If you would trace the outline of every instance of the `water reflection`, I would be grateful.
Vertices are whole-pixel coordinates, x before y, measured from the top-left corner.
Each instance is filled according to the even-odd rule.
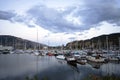
[[[101,67],[103,63],[99,63],[93,62],[88,61],[88,65],[89,63],[93,68],[97,69],[101,69],[99,68]]]
[[[77,66],[77,63],[69,62],[66,63],[73,69],[73,70],[78,72],[79,74],[79,70]]]
[[[89,61],[86,65],[82,65],[75,63],[69,63],[64,60],[59,60],[52,56],[37,56],[26,54],[10,54],[6,55],[0,55],[0,80],[24,80],[26,76],[30,77],[31,78],[35,76],[33,75],[37,75],[39,79],[40,80],[46,79],[51,80],[81,80],[87,76],[91,74],[101,75],[101,76],[109,74],[114,74],[118,76],[120,76],[120,70],[119,68],[120,64],[112,62],[104,64],[98,64],[90,62]]]

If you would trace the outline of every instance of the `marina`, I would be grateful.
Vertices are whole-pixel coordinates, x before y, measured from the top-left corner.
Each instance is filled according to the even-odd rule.
[[[0,57],[0,72],[1,70],[0,76],[0,80],[24,80],[27,78],[25,77],[34,78],[34,76],[37,76],[38,80],[46,79],[49,80],[84,80],[87,76],[94,75],[104,76],[109,74],[110,75],[120,76],[120,70],[119,68],[120,64],[119,60],[118,62],[111,62],[103,63],[95,62],[88,60],[90,61],[82,61],[85,63],[80,63],[78,59],[78,62],[70,61],[64,59],[63,55],[57,55],[60,57],[55,56],[51,56],[47,55],[43,56],[39,55],[34,55],[34,53],[30,54],[26,53],[22,54],[1,54]]]
[[[5,44],[1,43],[0,48],[0,80],[85,80],[91,76],[94,78],[95,77],[99,78],[98,79],[98,80],[103,77],[103,78],[107,76],[111,78],[117,77],[117,79],[119,79],[120,73],[120,68],[119,70],[120,62],[120,54],[119,47],[114,47],[112,50],[108,44],[108,38],[106,35],[104,44],[106,43],[105,47],[99,46],[99,48],[97,47],[98,48],[91,47],[91,45],[90,43],[88,47],[86,46],[81,46],[82,49],[79,47],[76,48],[76,43],[72,42],[69,44],[69,43],[65,46],[54,47],[46,45],[42,45],[37,42],[30,42],[28,40],[29,44],[22,44],[22,41],[24,42],[25,41],[21,39],[19,46],[17,41],[16,46],[11,45],[7,45],[11,43],[9,41]],[[3,41],[4,37],[3,38],[2,36],[1,41]],[[117,46],[120,45],[120,43],[117,43]],[[95,79],[89,79],[92,80],[97,80]],[[37,41],[38,41],[38,35],[37,37]],[[79,45],[83,44],[83,45],[85,44],[81,43]],[[6,38],[9,36],[5,36]],[[74,43],[73,45],[70,44]],[[89,44],[87,43],[86,43],[87,45]],[[98,44],[95,45],[98,46]],[[29,47],[26,46],[30,45],[29,46]]]
[[[120,80],[120,0],[0,0],[0,80]]]

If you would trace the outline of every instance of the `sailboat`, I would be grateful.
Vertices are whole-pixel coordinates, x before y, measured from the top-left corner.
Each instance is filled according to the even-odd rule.
[[[100,50],[100,40],[98,38],[98,50],[95,50],[93,54],[89,56],[87,56],[87,60],[93,62],[99,63],[103,63],[106,62],[106,58],[101,55],[102,54]]]
[[[108,44],[109,45],[108,41],[108,37],[106,38],[107,44],[107,56],[108,54],[107,59],[110,61],[119,61],[120,59],[119,55],[117,55],[113,52],[115,51],[109,50]],[[120,40],[119,43],[120,45]]]
[[[72,53],[70,52],[64,55],[65,56],[65,60],[68,62],[76,62],[76,60]]]
[[[75,43],[77,43],[76,46],[76,50],[73,55],[74,55],[75,58],[78,64],[84,65],[88,62],[87,61],[85,57],[86,56],[83,51],[79,51],[78,48],[78,41]]]
[[[36,56],[39,56],[40,54],[37,48],[38,47],[37,43],[38,45],[38,27],[37,30],[37,41],[34,53]]]
[[[119,60],[120,62],[120,36],[119,39],[119,50],[117,56],[116,56]]]
[[[34,53],[37,57],[38,56],[41,54],[36,50],[35,49]]]
[[[59,54],[55,57],[58,59],[65,60],[65,56],[63,54]]]
[[[5,44],[6,45],[2,45],[2,38],[1,36],[0,48],[0,54],[10,54],[13,49],[13,47],[7,44],[10,44],[8,43],[8,39],[6,35],[5,37],[5,42],[4,40]]]
[[[64,48],[63,47],[65,46],[61,45],[61,49],[59,53],[57,50],[56,57],[56,58],[61,60],[65,60],[64,52]],[[61,39],[61,44],[62,42],[62,37]]]

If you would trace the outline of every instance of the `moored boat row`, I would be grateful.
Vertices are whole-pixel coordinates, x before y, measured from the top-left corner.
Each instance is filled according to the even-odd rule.
[[[71,52],[66,53],[62,54],[59,55],[58,53],[58,56],[55,57],[58,59],[64,59],[62,60],[66,59],[64,60],[71,62],[69,61],[74,62],[76,62],[80,64],[86,64],[88,60],[89,61],[97,63],[107,63],[109,61],[120,61],[120,56],[118,55],[114,55],[114,53],[111,57],[110,55],[112,54],[95,53],[89,54],[86,52],[78,52],[76,53],[71,51]]]

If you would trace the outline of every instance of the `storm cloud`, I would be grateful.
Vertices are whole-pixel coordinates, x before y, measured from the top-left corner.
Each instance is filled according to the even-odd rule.
[[[35,20],[35,24],[36,24],[44,28],[54,32],[69,32],[85,30],[90,29],[90,28],[98,25],[102,22],[105,21],[109,23],[113,23],[117,25],[120,25],[120,8],[119,4],[120,2],[117,0],[83,0],[84,4],[82,6],[80,5],[76,5],[72,7],[68,8],[70,7],[67,8],[63,11],[59,11],[52,8],[48,8],[48,7],[42,5],[36,6],[35,6],[32,8],[28,10],[28,14],[34,18]],[[83,24],[74,24],[74,22],[73,18],[77,19]],[[66,17],[70,15],[72,20],[67,20]]]
[[[15,22],[23,23],[29,27],[36,27],[30,23],[32,21],[30,17],[22,15],[20,15],[14,12],[8,11],[0,11],[0,20],[6,20],[14,23]]]
[[[73,15],[77,17],[81,16],[82,17],[81,19],[84,25],[85,24],[87,26],[91,26],[96,25],[104,21],[108,22],[109,23],[114,23],[118,25],[120,25],[120,1],[118,0],[84,0],[84,7],[83,5],[84,9],[83,10],[77,9],[77,10],[74,14],[76,15]]]
[[[0,20],[9,20],[10,22],[11,18],[13,18],[15,15],[16,17],[16,14],[12,12],[8,11],[0,11]]]
[[[52,8],[49,8],[43,5],[38,5],[40,6],[36,6],[32,8],[29,10],[28,11],[29,16],[33,17],[34,21],[35,19],[35,24],[36,24],[44,28],[54,32],[68,32],[74,29],[74,30],[78,30],[79,29],[78,26],[75,25],[71,22],[67,21],[65,17],[71,13],[73,12],[71,11],[75,9],[73,8],[75,7],[67,9],[64,11],[59,11]]]
[[[91,28],[101,24],[102,25],[101,23],[105,21],[106,22],[113,24],[117,24],[115,25],[120,26],[120,1],[118,0],[81,0],[83,4],[81,5],[74,5],[67,7],[62,10],[59,10],[55,8],[51,8],[45,5],[37,5],[32,7],[26,11],[26,15],[25,16],[16,14],[11,12],[0,11],[0,19],[5,20],[11,20],[15,22],[25,23],[28,27],[34,27],[34,24],[39,26],[52,32],[73,32],[87,30]]]

